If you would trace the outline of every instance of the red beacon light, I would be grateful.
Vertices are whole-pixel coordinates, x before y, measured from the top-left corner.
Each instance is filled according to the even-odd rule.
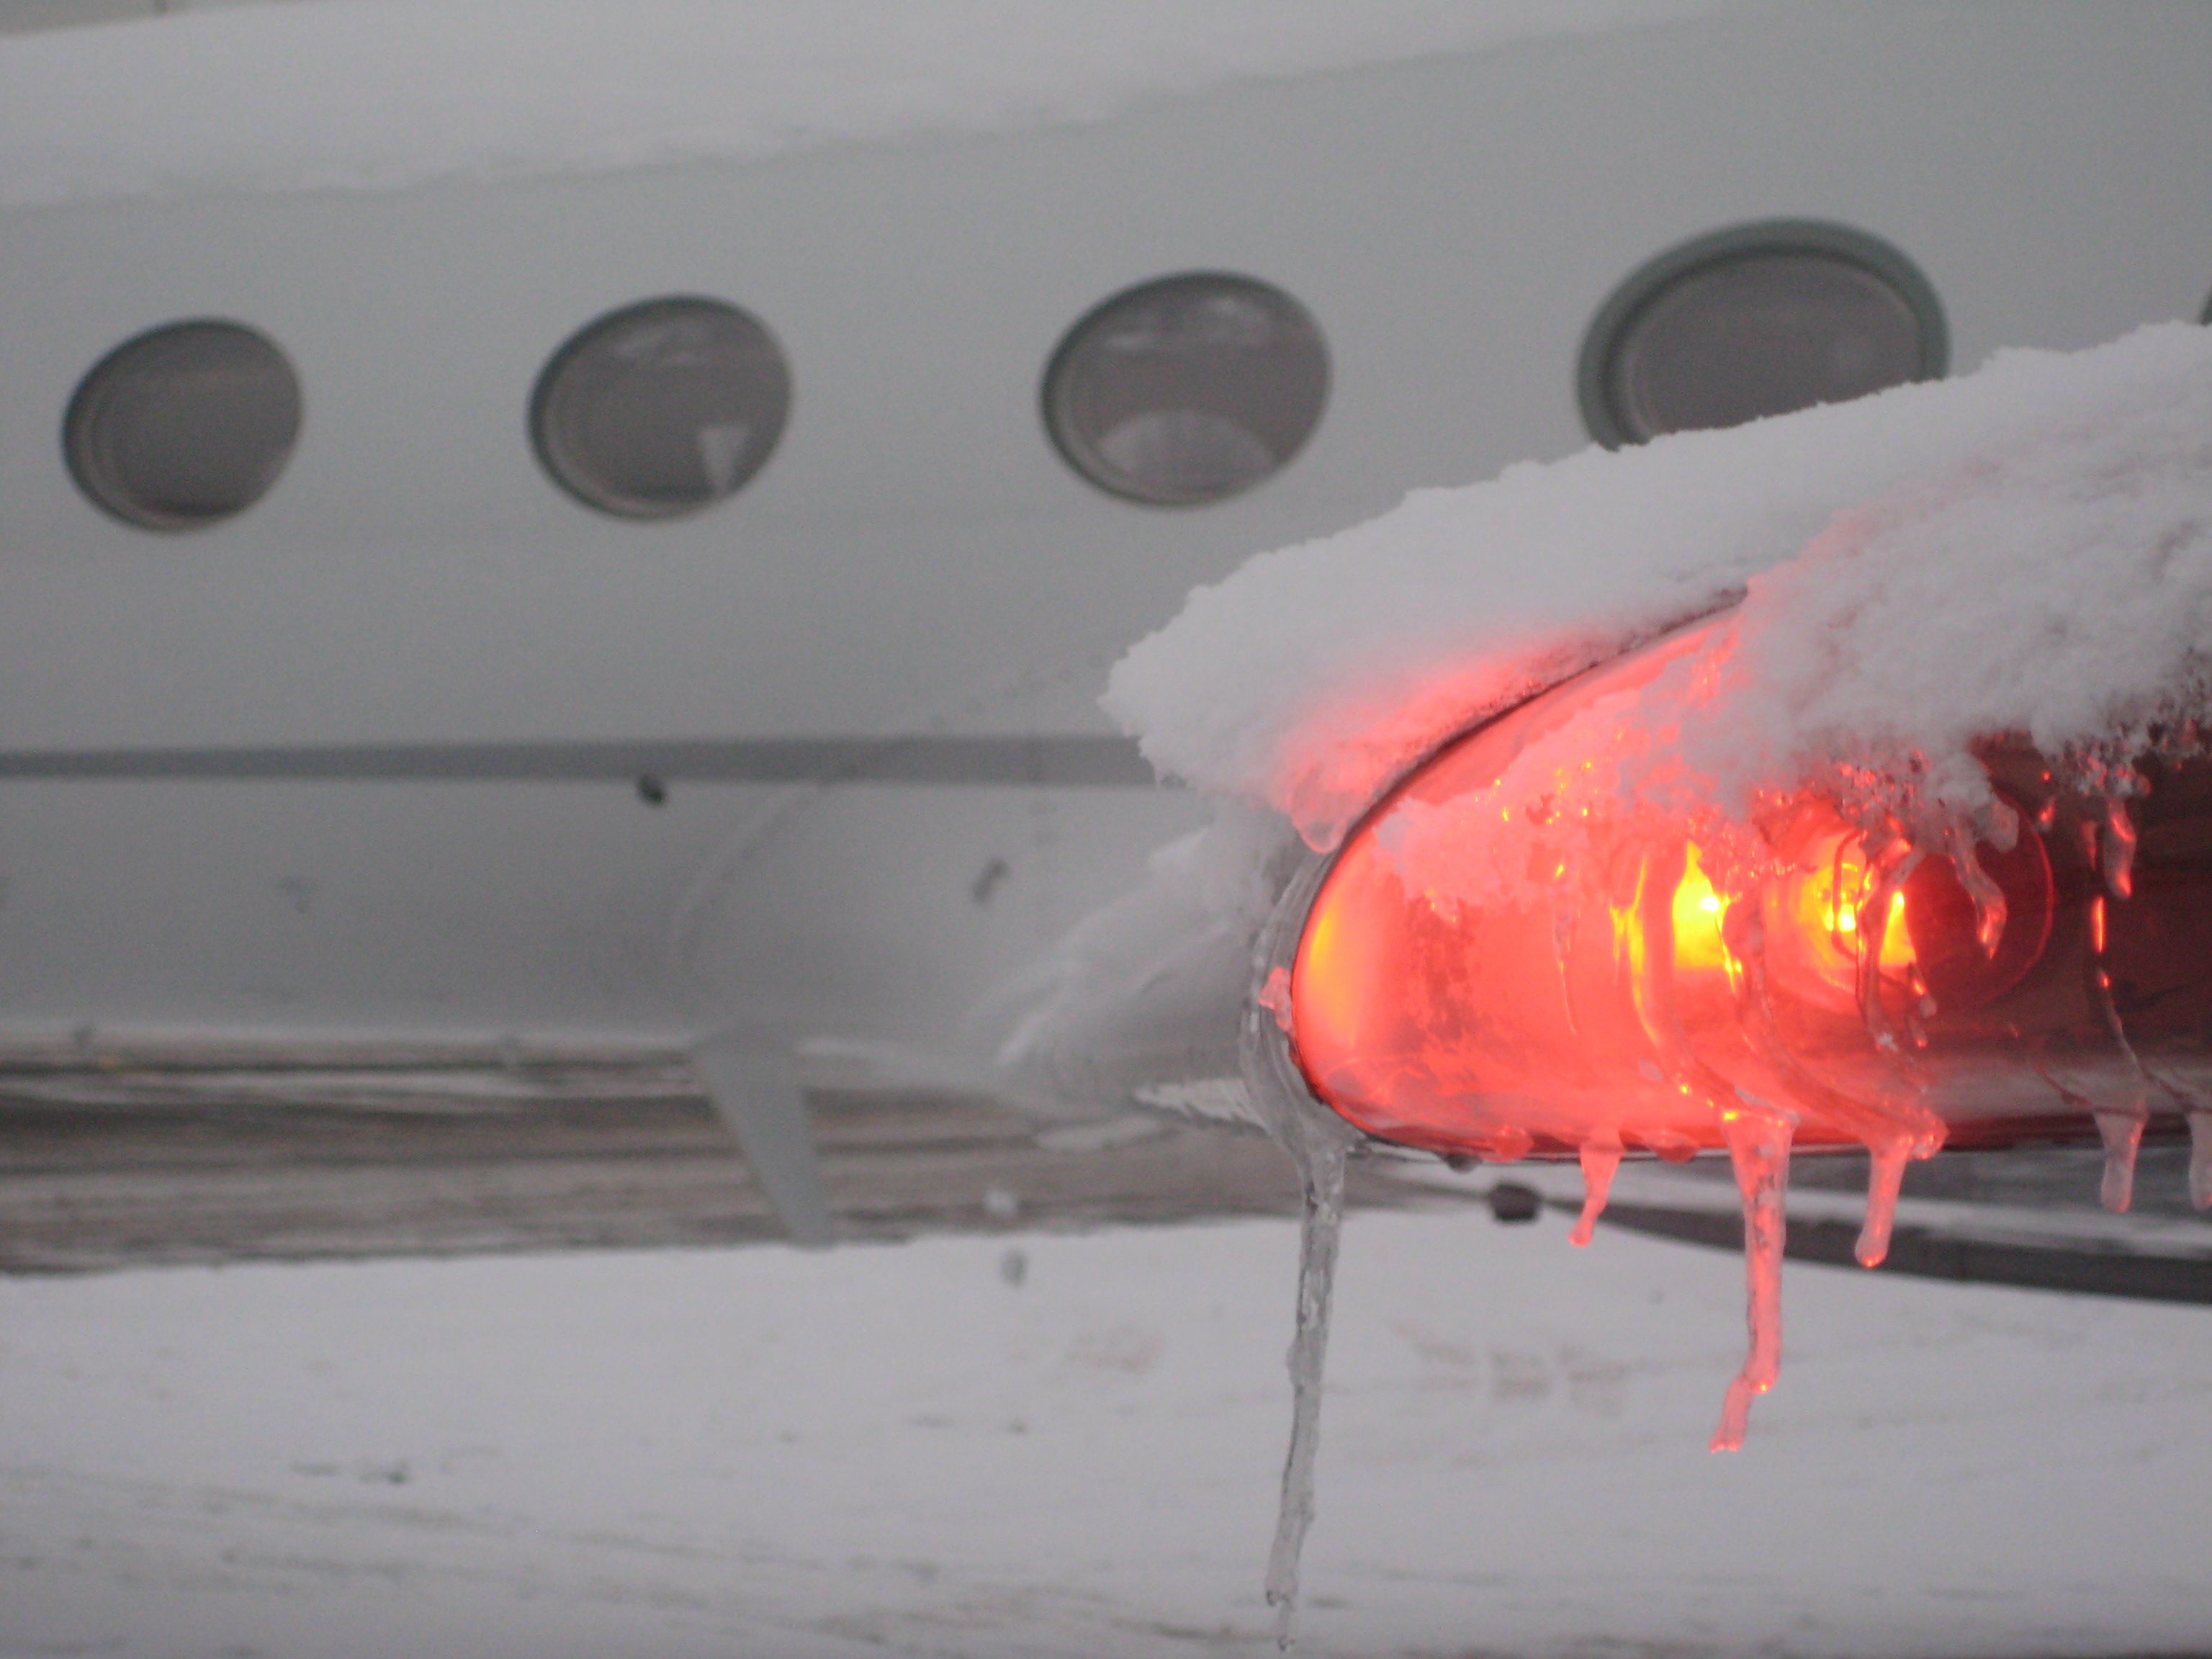
[[[1697,625],[1540,696],[1445,747],[1373,808],[1319,876],[1275,996],[1290,1058],[1312,1096],[1370,1136],[1453,1157],[1579,1158],[1589,1192],[1575,1242],[1585,1243],[1623,1154],[1677,1159],[1726,1150],[1743,1193],[1752,1285],[1752,1353],[1731,1391],[1716,1449],[1740,1444],[1749,1401],[1777,1373],[1783,1194],[1791,1150],[1868,1149],[1873,1170],[1860,1261],[1881,1261],[1905,1164],[1939,1151],[2101,1138],[2107,1152],[2105,1202],[2126,1208],[2136,1148],[2146,1131],[2193,1133],[2192,1196],[2203,1207],[2212,1191],[2212,767],[2147,761],[2128,780],[2136,799],[2065,793],[2025,745],[1991,744],[1982,758],[2013,836],[1951,834],[1939,851],[1916,845],[1891,821],[1869,830],[1814,793],[1763,805],[1752,830],[1720,828],[1705,846],[1687,821],[1641,811],[1607,815],[1502,789],[1508,766],[1540,742],[1572,756],[1577,729],[1602,730],[1607,704],[1711,641],[1711,623]]]

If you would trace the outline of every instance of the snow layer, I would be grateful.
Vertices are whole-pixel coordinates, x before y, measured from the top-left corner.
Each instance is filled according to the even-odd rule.
[[[1149,1659],[1273,1653],[1260,1589],[1283,1444],[1294,1225],[1250,1223],[1097,1235],[957,1239],[811,1255],[769,1249],[135,1273],[92,1279],[0,1282],[0,1652],[507,1659],[519,1653]],[[1352,1216],[1346,1229],[1302,1649],[1367,1658],[1444,1653],[2067,1656],[2203,1649],[2204,1493],[2212,1482],[2212,1323],[2204,1311],[1790,1267],[1791,1370],[1741,1456],[1705,1454],[1713,1393],[1741,1345],[1741,1265],[1730,1255],[1613,1233],[1573,1251],[1559,1220],[1510,1230],[1460,1211]],[[1007,1285],[1000,1255],[1027,1251],[1024,1282]]]
[[[1735,811],[1758,789],[1790,789],[1847,758],[1893,764],[1917,752],[1933,791],[1972,808],[1983,783],[1965,748],[1976,736],[2021,732],[2048,750],[2094,742],[2197,691],[2212,641],[2212,331],[2171,324],[2083,353],[2003,352],[1976,374],[1741,427],[1515,468],[1473,489],[1418,492],[1394,512],[1337,536],[1258,557],[1222,584],[1194,592],[1179,618],[1128,653],[1112,677],[1107,704],[1164,772],[1280,808],[1323,848],[1407,765],[1479,717],[1684,620],[1744,599],[1717,652],[1665,681],[1636,718],[1684,761],[1714,804]]]
[[[1024,0],[322,0],[314,4],[183,14],[124,24],[0,39],[0,205],[33,205],[207,189],[384,189],[456,176],[592,172],[702,159],[753,160],[841,141],[977,133],[1105,118],[1139,101],[1248,79],[1306,74],[1691,16],[1744,0],[1115,0],[1111,4],[1046,4]]]

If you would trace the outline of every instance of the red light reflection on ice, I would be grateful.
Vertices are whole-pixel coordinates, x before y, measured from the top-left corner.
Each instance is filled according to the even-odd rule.
[[[1703,846],[1689,823],[1644,816],[1561,826],[1576,798],[1564,763],[1558,794],[1504,799],[1499,782],[1516,757],[1698,647],[1694,629],[1519,708],[1443,750],[1382,803],[1350,836],[1312,903],[1291,975],[1289,1023],[1294,1054],[1316,1097],[1370,1134],[1449,1155],[1580,1158],[1590,1193],[1576,1242],[1586,1240],[1621,1153],[1729,1152],[1743,1190],[1752,1296],[1752,1349],[1714,1444],[1739,1444],[1749,1402],[1777,1374],[1783,1189],[1791,1149],[1868,1148],[1874,1165],[1861,1261],[1881,1261],[1904,1164],[1942,1146],[2076,1137],[2094,1126],[2124,1161],[2154,1112],[2182,1118],[2212,1147],[2212,974],[2205,970],[2212,894],[2212,777],[2201,764],[2159,773],[2140,826],[2125,799],[2058,798],[2041,761],[2023,747],[1990,751],[1990,771],[2021,827],[2002,846],[1954,828],[1932,848],[1891,823],[1868,829],[1815,793],[1761,808],[1752,855]]]

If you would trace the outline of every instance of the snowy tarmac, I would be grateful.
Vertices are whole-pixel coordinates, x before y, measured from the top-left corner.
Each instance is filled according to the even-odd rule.
[[[1013,1231],[802,1252],[723,1248],[158,1269],[0,1281],[0,1653],[364,1659],[385,1656],[1259,1656],[1272,1650],[1259,1590],[1289,1409],[1283,1373],[1296,1238],[1287,1220],[1241,1218],[1068,1236]],[[1558,1218],[1511,1229],[1459,1210],[1355,1213],[1346,1231],[1302,1649],[1334,1656],[2068,1656],[2212,1652],[2205,1547],[2212,1510],[2212,1316],[2206,1310],[1790,1266],[1786,1369],[1735,1457],[1703,1449],[1742,1340],[1741,1265],[1723,1254],[1609,1231],[1577,1253]]]
[[[785,1231],[684,1066],[536,1066],[521,1076],[495,1070],[245,1069],[0,1073],[0,1273],[76,1273],[133,1267],[590,1248],[641,1248],[781,1241]],[[1175,1125],[1152,1115],[1053,1121],[960,1094],[823,1091],[809,1096],[818,1163],[839,1238],[883,1242],[949,1231],[1002,1231],[1013,1221],[1054,1229],[1296,1211],[1297,1185],[1281,1153],[1261,1136]],[[1351,1188],[1355,1203],[1438,1202],[1434,1184],[1407,1185],[1408,1165],[1362,1166]]]

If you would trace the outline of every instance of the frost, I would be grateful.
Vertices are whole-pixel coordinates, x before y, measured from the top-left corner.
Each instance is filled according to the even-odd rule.
[[[1240,1085],[1212,1086],[1237,1073],[1237,1021],[1248,995],[1251,942],[1280,890],[1282,866],[1296,845],[1279,817],[1224,801],[1210,828],[1155,852],[1146,883],[1083,921],[1035,964],[994,993],[969,1018],[968,1043],[993,1060],[1002,1077],[1040,1103],[1118,1103],[1133,1098],[1206,1117],[1255,1121]]]

